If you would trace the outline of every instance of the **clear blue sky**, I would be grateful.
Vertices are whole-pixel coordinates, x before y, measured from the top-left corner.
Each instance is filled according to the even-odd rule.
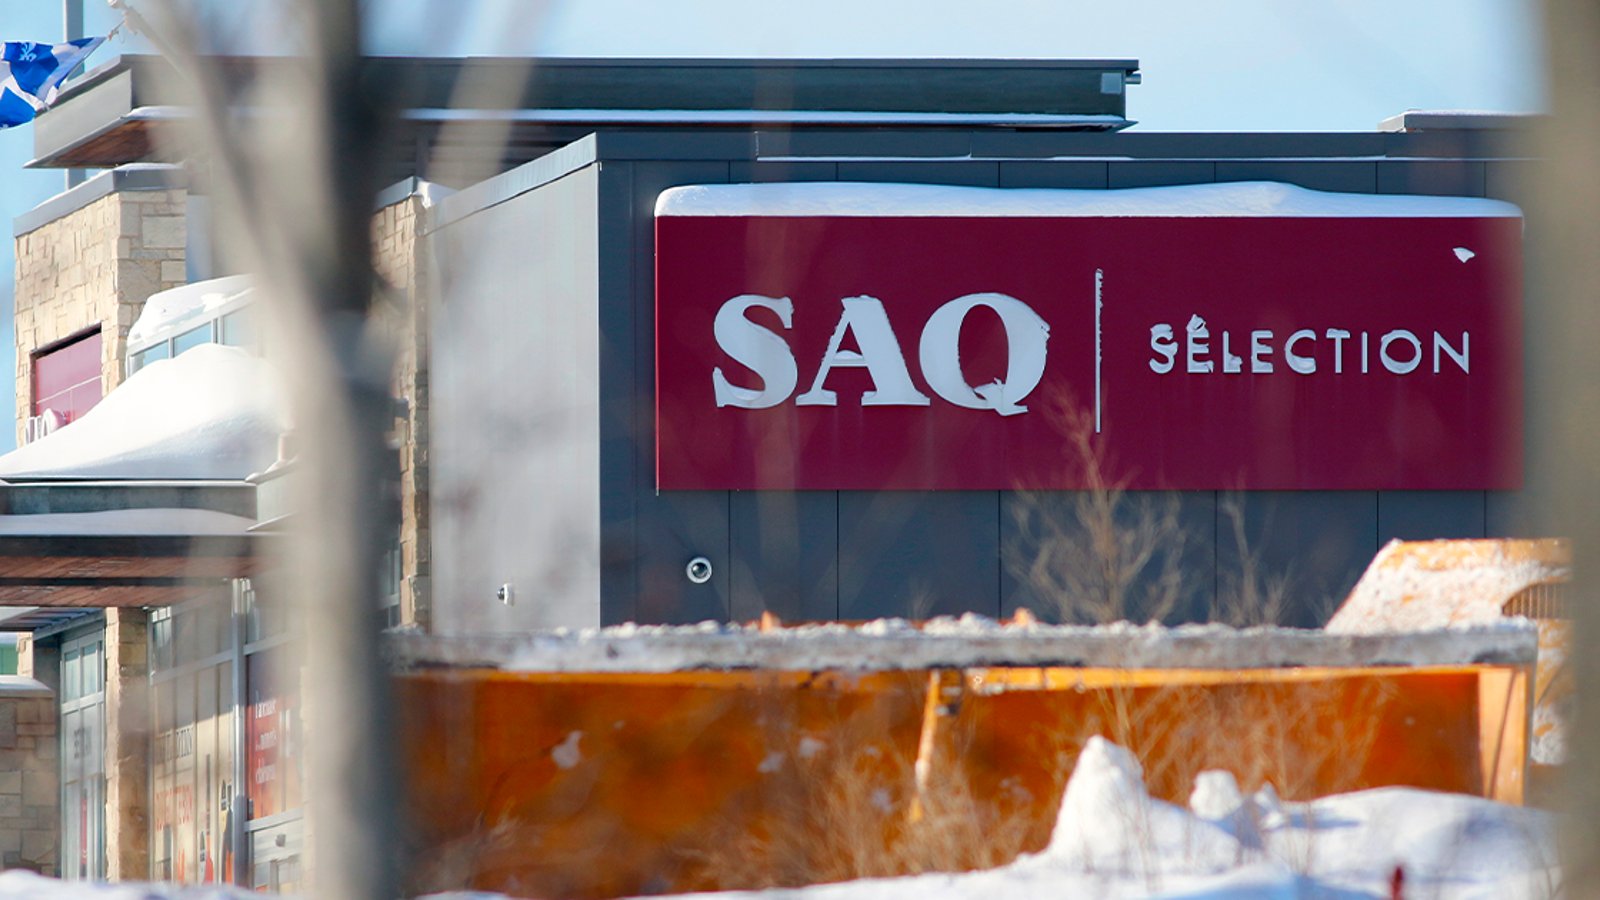
[[[1381,119],[1408,108],[1534,110],[1543,107],[1543,88],[1534,4],[1512,0],[1329,0],[1319,3],[1249,0],[1116,2],[1071,0],[813,0],[802,3],[762,3],[737,0],[368,0],[370,52],[397,55],[605,55],[706,56],[1137,58],[1145,83],[1130,89],[1128,105],[1141,130],[1186,131],[1371,130]],[[21,168],[31,156],[32,127],[0,131],[0,210],[6,223],[63,188],[62,173]],[[235,51],[286,52],[278,38],[284,0],[192,0],[217,22]],[[53,40],[63,36],[60,0],[0,0],[0,40]],[[0,248],[0,388],[10,393],[15,361],[11,325],[13,249],[8,229]],[[117,17],[101,0],[84,0],[88,33],[105,33]],[[9,402],[0,403],[0,452],[14,439]],[[149,51],[140,44],[113,43],[91,59],[91,67],[125,50]]]

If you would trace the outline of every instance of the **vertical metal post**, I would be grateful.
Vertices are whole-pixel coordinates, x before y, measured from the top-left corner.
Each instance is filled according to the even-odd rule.
[[[248,736],[247,717],[253,713],[249,700],[245,650],[248,639],[248,618],[250,594],[249,581],[235,578],[232,583],[232,691],[235,711],[233,737],[235,749],[233,771],[233,790],[228,799],[232,857],[234,861],[234,884],[251,887],[247,825],[250,817],[248,797],[249,759],[251,749]]]
[[[84,36],[84,9],[83,0],[62,0],[63,36],[66,41]],[[67,168],[65,172],[65,188],[69,189],[86,180],[87,170],[79,168]],[[70,74],[74,76],[82,73],[83,67],[81,64]]]

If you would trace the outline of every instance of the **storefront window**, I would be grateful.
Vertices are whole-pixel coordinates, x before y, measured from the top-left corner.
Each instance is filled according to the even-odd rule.
[[[99,880],[105,877],[104,815],[105,811],[104,744],[105,714],[103,638],[97,634],[64,641],[61,658],[60,748],[62,799],[62,876],[71,880]]]
[[[155,732],[152,779],[151,855],[154,878],[184,883],[229,883],[235,878],[234,837],[237,786],[235,716],[234,649],[225,631],[231,605],[225,597],[158,611],[152,629],[152,650],[157,650],[158,666],[153,672],[152,701]]]
[[[235,581],[232,595],[154,611],[151,618],[152,710],[155,741],[152,763],[151,874],[155,879],[187,883],[242,882],[263,889],[294,890],[300,887],[302,775],[297,695],[298,674],[284,671],[285,618],[273,604],[258,604],[248,580]],[[248,867],[237,855],[250,853]]]

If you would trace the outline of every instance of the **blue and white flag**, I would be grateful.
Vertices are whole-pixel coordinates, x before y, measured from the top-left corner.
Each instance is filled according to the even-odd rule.
[[[0,60],[0,128],[22,124],[30,121],[53,102],[60,83],[99,46],[105,41],[106,37],[93,37],[52,44],[29,42],[3,42],[3,56]]]

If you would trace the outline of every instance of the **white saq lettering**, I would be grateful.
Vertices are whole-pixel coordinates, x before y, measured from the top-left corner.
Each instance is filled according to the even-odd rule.
[[[918,361],[928,386],[945,401],[962,408],[989,410],[1006,417],[1028,411],[1020,402],[1037,387],[1045,372],[1049,326],[1034,310],[1018,299],[1000,293],[974,293],[946,302],[930,316],[920,336]],[[837,393],[826,387],[827,378],[834,368],[866,368],[873,382],[873,390],[863,392],[861,406],[927,406],[932,401],[913,384],[901,347],[881,300],[865,295],[843,299],[840,317],[808,390],[794,399],[798,406],[837,406]],[[719,366],[712,369],[713,392],[717,405],[751,409],[771,408],[787,400],[798,384],[798,366],[785,336],[750,320],[745,314],[754,307],[773,311],[785,330],[793,328],[793,304],[789,299],[747,294],[728,299],[718,310],[712,329],[720,350],[761,379],[760,388],[735,386]],[[1006,334],[1008,354],[1005,378],[977,387],[967,382],[959,356],[959,337],[967,315],[981,305],[997,314]],[[853,337],[860,351],[842,349],[847,332]]]

